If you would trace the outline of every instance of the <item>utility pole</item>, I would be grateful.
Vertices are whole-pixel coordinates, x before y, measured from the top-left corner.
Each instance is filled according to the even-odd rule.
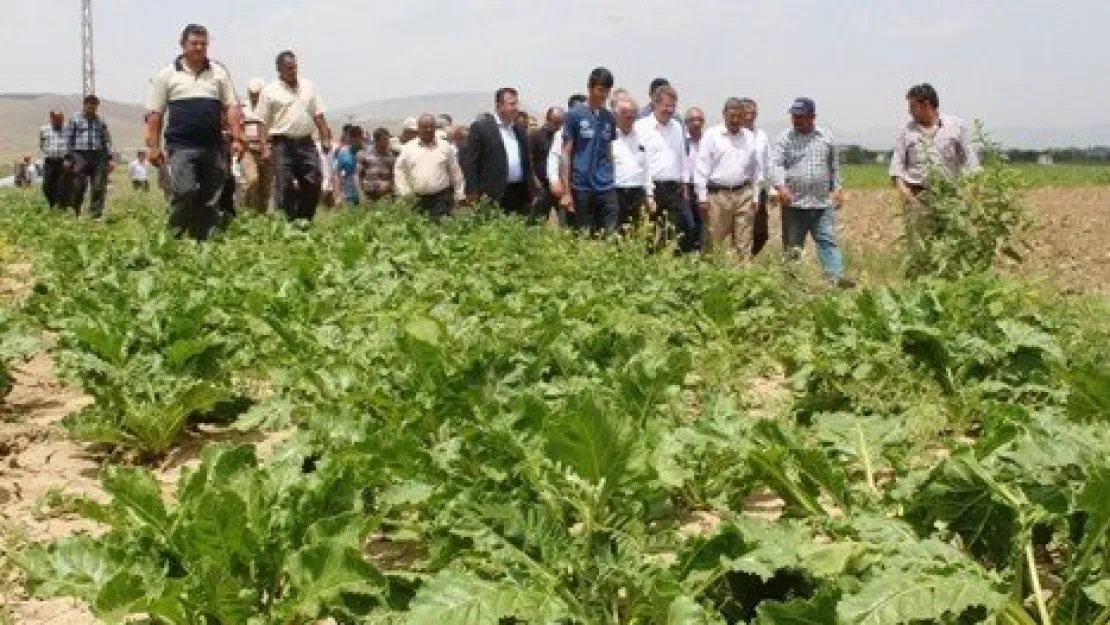
[[[92,0],[81,0],[81,31],[82,53],[83,96],[95,94],[95,66],[93,46]]]

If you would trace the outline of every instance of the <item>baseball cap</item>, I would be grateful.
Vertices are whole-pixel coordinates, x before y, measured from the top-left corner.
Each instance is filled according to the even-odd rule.
[[[816,111],[815,103],[812,99],[804,97],[798,97],[793,102],[788,112],[791,114],[804,115],[814,115]]]
[[[249,81],[248,86],[248,93],[260,93],[265,85],[265,81],[260,78],[254,78]]]

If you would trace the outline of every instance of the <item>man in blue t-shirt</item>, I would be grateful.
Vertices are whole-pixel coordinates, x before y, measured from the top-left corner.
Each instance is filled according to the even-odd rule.
[[[587,104],[567,111],[563,134],[563,160],[560,173],[562,188],[573,191],[562,196],[561,203],[567,214],[567,221],[572,228],[596,233],[602,231],[607,234],[615,233],[618,225],[618,202],[615,188],[612,143],[616,135],[616,119],[606,105],[614,83],[613,75],[609,70],[599,67],[592,71],[588,80]]]

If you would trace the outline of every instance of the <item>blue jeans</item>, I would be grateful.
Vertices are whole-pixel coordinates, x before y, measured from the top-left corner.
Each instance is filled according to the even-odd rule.
[[[816,244],[818,258],[827,277],[832,280],[840,279],[844,271],[842,256],[836,241],[836,208],[814,209],[789,207],[786,237],[788,259],[795,260],[800,257],[801,250],[804,246],[807,234],[812,236]]]

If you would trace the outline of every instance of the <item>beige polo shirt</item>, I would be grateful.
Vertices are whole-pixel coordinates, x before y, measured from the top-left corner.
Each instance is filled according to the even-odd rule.
[[[325,113],[325,105],[311,81],[300,78],[296,88],[291,87],[279,79],[269,83],[262,90],[257,111],[258,115],[267,126],[270,136],[280,136],[297,139],[311,137],[316,129],[314,117]]]
[[[423,196],[431,195],[453,188],[457,200],[464,199],[464,180],[459,164],[452,151],[450,144],[437,138],[432,145],[423,145],[418,137],[404,144],[394,166],[395,188],[398,195],[403,197],[412,195]]]

